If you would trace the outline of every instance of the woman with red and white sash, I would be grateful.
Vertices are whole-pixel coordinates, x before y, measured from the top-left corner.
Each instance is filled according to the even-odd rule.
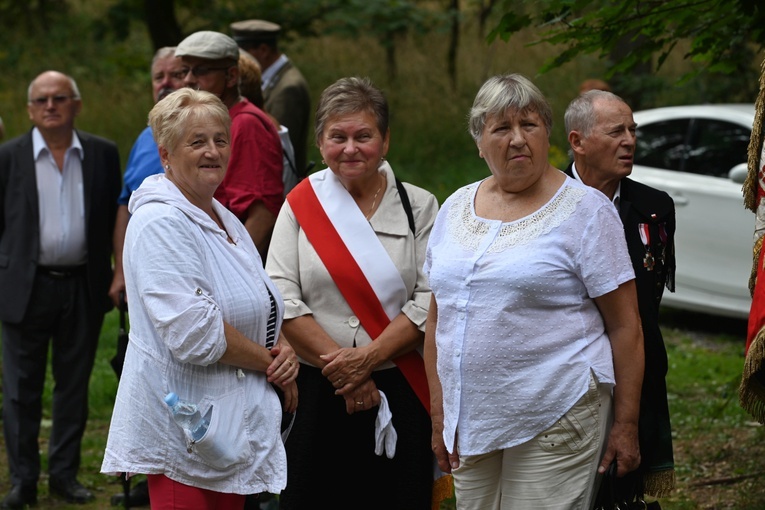
[[[404,183],[405,196],[401,196],[393,171],[385,159],[389,147],[388,108],[384,95],[368,79],[343,78],[323,91],[316,113],[316,142],[328,167],[304,180],[290,194],[277,219],[266,268],[285,300],[284,332],[302,362],[298,380],[301,402],[288,442],[288,486],[279,498],[281,509],[313,509],[322,498],[330,497],[333,508],[430,509],[433,474],[428,390],[420,351],[431,293],[422,271],[428,238],[439,206],[434,196],[420,188]]]

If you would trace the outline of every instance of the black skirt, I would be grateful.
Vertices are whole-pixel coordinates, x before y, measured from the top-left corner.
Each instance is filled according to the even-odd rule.
[[[293,427],[286,444],[288,467],[287,489],[280,495],[280,508],[288,510],[304,510],[316,508],[382,510],[430,510],[433,478],[433,456],[430,446],[431,430],[430,417],[398,368],[375,371],[372,376],[379,390],[385,393],[392,413],[394,426],[398,436],[394,459],[375,455],[375,423],[378,407],[351,415],[346,414],[344,398],[334,394],[335,389],[317,368],[302,364],[298,375],[299,403]]]

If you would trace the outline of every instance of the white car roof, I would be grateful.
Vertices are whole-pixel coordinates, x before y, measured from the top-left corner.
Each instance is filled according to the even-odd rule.
[[[665,107],[650,109],[634,112],[633,117],[635,121],[638,125],[679,118],[709,118],[730,121],[751,128],[754,121],[755,109],[754,104],[708,104],[706,105],[690,105]]]

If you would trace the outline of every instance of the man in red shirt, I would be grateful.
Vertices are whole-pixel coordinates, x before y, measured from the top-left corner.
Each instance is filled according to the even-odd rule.
[[[231,211],[242,221],[264,260],[277,214],[283,202],[282,166],[282,147],[277,131],[265,113],[239,94],[239,47],[232,38],[221,33],[209,31],[200,31],[189,36],[178,45],[175,53],[181,60],[185,86],[213,93],[228,107],[231,118],[231,155],[225,178],[215,193],[215,198]]]

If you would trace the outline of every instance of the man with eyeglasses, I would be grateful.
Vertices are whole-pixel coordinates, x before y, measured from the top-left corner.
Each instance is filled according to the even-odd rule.
[[[273,124],[265,113],[241,96],[239,88],[239,48],[235,41],[224,34],[210,31],[200,31],[189,36],[176,47],[176,54],[181,60],[185,86],[213,93],[228,107],[231,118],[231,155],[225,177],[215,194],[215,198],[236,215],[245,225],[264,262],[276,217],[283,202],[282,172],[283,168],[281,141]]]
[[[111,278],[112,237],[121,178],[119,156],[115,143],[73,128],[82,105],[77,85],[71,77],[55,71],[46,71],[33,80],[28,89],[28,115],[34,126],[30,132],[0,145],[0,316],[2,323],[3,425],[12,489],[2,502],[2,508],[23,508],[37,503],[37,484],[41,469],[38,440],[42,415],[42,398],[50,343],[53,380],[52,425],[48,452],[49,492],[73,503],[87,503],[95,496],[77,481],[81,443],[88,416],[88,385],[104,315],[113,306],[107,295]]]

